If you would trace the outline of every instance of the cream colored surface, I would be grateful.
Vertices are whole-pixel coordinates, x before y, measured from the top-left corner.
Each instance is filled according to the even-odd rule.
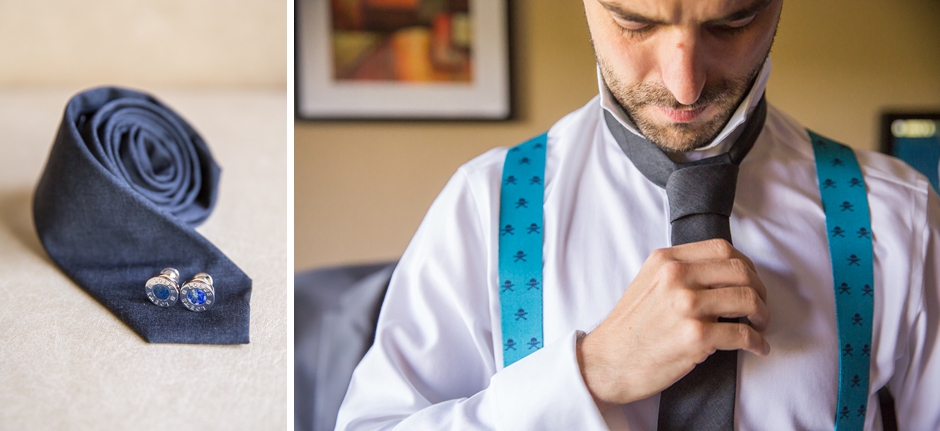
[[[146,85],[229,86],[233,85],[284,86],[286,82],[287,39],[288,35],[287,2],[280,0],[108,0],[82,1],[57,0],[4,0],[0,5],[0,85],[39,85],[60,84],[86,86],[105,84]]]
[[[433,199],[459,165],[490,148],[515,144],[546,129],[562,116],[586,103],[597,91],[594,62],[581,2],[569,0],[520,0],[513,3],[513,44],[518,120],[502,123],[467,123],[297,122],[295,128],[295,268],[299,270],[325,265],[394,259],[401,254]],[[774,67],[768,87],[768,99],[812,129],[857,147],[876,148],[879,111],[887,107],[940,107],[940,3],[935,0],[864,0],[785,0],[782,19],[772,55]]]
[[[250,345],[231,346],[148,344],[60,272],[47,257],[33,228],[31,210],[32,192],[43,168],[66,101],[79,87],[40,90],[0,89],[0,275],[0,404],[0,430],[198,430],[283,430],[287,428],[286,399],[287,344],[286,335],[287,268],[286,231],[286,135],[287,101],[283,90],[148,90],[184,116],[204,137],[222,169],[219,201],[209,220],[197,229],[254,279],[251,300]]]

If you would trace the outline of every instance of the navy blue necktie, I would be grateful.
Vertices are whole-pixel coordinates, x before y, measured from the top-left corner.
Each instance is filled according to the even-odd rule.
[[[731,243],[730,220],[733,205],[739,164],[750,150],[762,130],[766,115],[766,101],[762,98],[744,125],[741,134],[727,153],[693,162],[675,163],[653,143],[628,131],[609,113],[605,111],[605,121],[624,152],[647,179],[665,189],[669,200],[672,246],[722,237]],[[733,430],[736,386],[737,351],[719,351],[713,354],[661,394],[658,427],[658,431],[680,431],[684,430],[727,431]]]
[[[70,278],[150,343],[236,344],[248,342],[251,280],[227,257],[192,228],[207,219],[216,201],[220,171],[201,136],[178,115],[150,95],[126,89],[104,87],[81,92],[69,101],[34,198],[34,219],[39,238],[52,260]],[[152,304],[143,292],[146,281],[168,266],[179,270],[181,284],[200,271],[212,275],[217,302],[204,313],[189,312],[180,303],[166,309]]]

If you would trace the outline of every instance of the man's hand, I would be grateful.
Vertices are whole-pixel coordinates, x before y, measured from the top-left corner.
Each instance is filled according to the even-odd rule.
[[[672,385],[717,350],[743,349],[762,356],[769,354],[770,347],[762,334],[771,318],[765,305],[766,291],[750,260],[724,240],[716,239],[657,250],[651,254],[612,312],[596,329],[579,341],[577,351],[582,376],[595,401],[602,410],[614,405],[627,403],[649,397]],[[719,317],[733,318],[747,317],[751,324],[718,322]]]

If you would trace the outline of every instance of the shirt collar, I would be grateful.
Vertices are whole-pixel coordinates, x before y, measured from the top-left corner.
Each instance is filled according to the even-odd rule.
[[[725,127],[709,145],[684,153],[669,153],[670,157],[675,161],[694,161],[720,154],[726,152],[728,147],[740,134],[741,125],[746,121],[748,115],[755,109],[763,94],[769,78],[771,67],[771,61],[768,56],[756,80],[748,94],[738,107]],[[610,91],[605,82],[598,67],[597,74],[602,107],[613,115],[616,120],[630,132],[644,138],[635,125],[623,111],[621,107]]]

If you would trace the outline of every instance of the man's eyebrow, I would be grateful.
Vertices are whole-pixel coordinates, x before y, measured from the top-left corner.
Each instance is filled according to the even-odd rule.
[[[707,21],[706,24],[713,25],[718,25],[750,17],[760,12],[771,4],[774,0],[757,0],[750,5],[742,9],[723,17]],[[666,22],[641,15],[637,13],[623,9],[621,6],[602,0],[597,0],[601,5],[611,13],[624,20],[645,24],[666,24]]]

